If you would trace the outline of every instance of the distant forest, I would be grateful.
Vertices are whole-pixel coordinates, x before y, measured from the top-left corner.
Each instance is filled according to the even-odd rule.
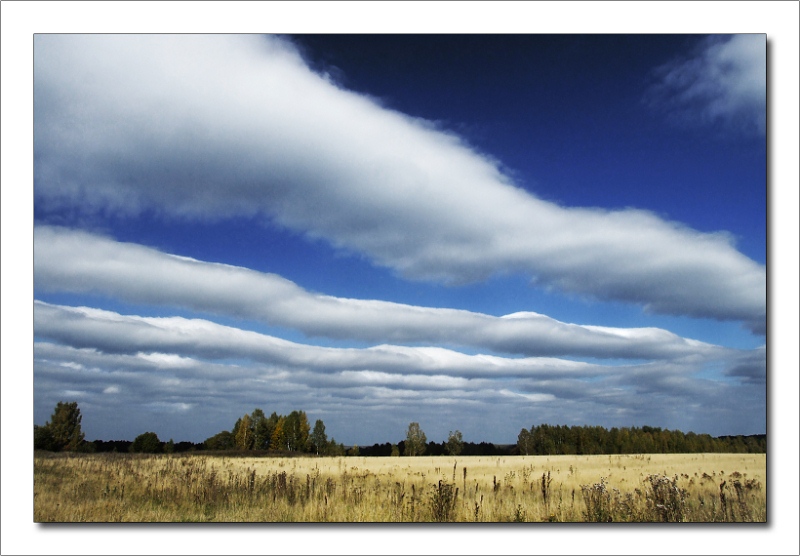
[[[744,436],[740,435],[713,437],[707,434],[684,433],[677,430],[669,430],[646,426],[640,427],[607,429],[597,426],[553,426],[545,424],[521,431],[517,444],[504,444],[464,442],[459,455],[568,455],[663,453],[767,453],[767,439],[765,434]],[[404,440],[394,444],[389,442],[357,447],[357,453],[362,456],[388,456],[406,453]],[[122,440],[103,441],[97,440],[91,442],[96,452],[129,452],[133,442]],[[166,442],[162,443],[162,450],[168,452],[209,451],[205,442],[194,443],[184,441],[168,446]],[[448,455],[447,442],[437,443],[432,441],[426,444],[424,455]],[[347,447],[340,455],[353,454],[353,447]],[[224,451],[237,452],[236,448],[232,447]],[[244,453],[254,455],[249,451]]]

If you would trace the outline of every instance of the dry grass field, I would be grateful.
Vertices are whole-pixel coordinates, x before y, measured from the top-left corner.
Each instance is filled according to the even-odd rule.
[[[150,456],[127,454],[37,454],[34,459],[34,521],[39,522],[417,522],[570,522],[599,521],[766,522],[766,456],[762,454],[674,454],[668,455],[405,457],[269,458],[184,454]]]

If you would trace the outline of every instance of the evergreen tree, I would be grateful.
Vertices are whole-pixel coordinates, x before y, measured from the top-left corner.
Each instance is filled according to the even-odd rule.
[[[49,426],[41,426],[34,424],[34,449],[39,450],[56,451],[57,449],[51,430]]]
[[[255,408],[251,415],[251,419],[253,427],[254,439],[254,449],[259,450],[264,450],[268,449],[270,443],[271,431],[268,421],[264,413],[260,408]]]
[[[81,424],[82,416],[79,408],[77,402],[58,402],[49,422],[45,425],[49,430],[55,450],[72,451],[76,451],[80,448],[84,441],[84,434],[81,429]]]

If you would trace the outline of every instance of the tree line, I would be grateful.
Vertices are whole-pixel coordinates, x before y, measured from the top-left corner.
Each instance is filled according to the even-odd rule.
[[[663,453],[766,453],[766,435],[712,437],[708,434],[684,433],[678,430],[669,430],[651,426],[606,429],[599,426],[555,426],[544,424],[521,429],[516,446],[516,452],[523,455],[568,455]]]
[[[345,455],[345,448],[333,438],[328,439],[325,424],[320,418],[316,420],[312,429],[305,411],[295,410],[287,415],[279,415],[274,411],[268,418],[260,408],[256,408],[250,413],[238,418],[231,431],[222,431],[204,441],[203,446],[206,450],[277,451],[312,453],[318,455]]]
[[[52,451],[101,452],[175,453],[191,451],[229,451],[243,453],[291,453],[330,456],[360,455],[366,456],[475,455],[573,455],[657,453],[766,453],[766,435],[712,437],[707,434],[686,433],[651,426],[606,429],[600,426],[539,425],[521,429],[516,444],[500,445],[484,442],[465,442],[460,431],[450,431],[447,440],[440,443],[429,441],[417,421],[410,423],[404,440],[365,447],[353,446],[349,447],[328,438],[324,422],[317,418],[312,429],[305,411],[295,410],[287,415],[272,413],[269,417],[259,408],[238,418],[231,430],[224,430],[199,443],[162,441],[155,432],[144,432],[133,440],[87,441],[81,427],[82,417],[77,402],[58,402],[49,421],[44,426],[34,425],[34,449]]]
[[[273,412],[268,418],[260,408],[237,419],[231,430],[224,430],[199,443],[184,441],[176,443],[171,439],[164,443],[155,432],[148,431],[137,436],[134,440],[86,441],[81,425],[82,417],[77,402],[58,402],[50,420],[44,426],[34,425],[34,449],[52,451],[99,452],[173,453],[201,450],[251,452],[283,452],[312,453],[318,455],[348,455],[348,450],[333,438],[328,439],[324,422],[319,418],[311,429],[305,411],[296,410],[284,416]]]

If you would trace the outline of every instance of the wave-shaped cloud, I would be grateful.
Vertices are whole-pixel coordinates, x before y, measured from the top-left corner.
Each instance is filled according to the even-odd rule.
[[[464,433],[483,434],[480,419],[470,417],[470,407],[482,415],[489,410],[498,424],[495,433],[512,439],[518,431],[520,418],[561,419],[567,411],[573,420],[594,422],[599,418],[619,426],[643,419],[665,418],[686,430],[707,430],[717,419],[760,430],[764,422],[752,422],[753,413],[739,413],[729,399],[748,404],[756,411],[765,404],[763,386],[741,372],[763,361],[765,350],[730,351],[717,358],[696,356],[633,365],[602,365],[550,358],[511,358],[464,354],[440,348],[383,345],[365,349],[323,347],[300,344],[199,319],[142,317],[83,307],[63,306],[34,302],[36,399],[46,410],[65,395],[80,401],[82,408],[96,419],[112,421],[117,435],[137,434],[146,427],[152,431],[152,415],[167,415],[158,434],[203,440],[214,427],[228,428],[242,407],[266,407],[287,411],[298,406],[324,418],[331,430],[350,430],[356,443],[365,438],[386,438],[387,425],[401,432],[412,418],[432,423],[427,432],[444,437],[455,422]],[[731,382],[702,377],[714,367],[734,378]],[[352,418],[365,424],[353,433]],[[704,412],[685,412],[700,406]],[[128,409],[120,416],[120,403]],[[374,413],[375,422],[364,418]]]
[[[301,344],[254,332],[217,324],[207,320],[176,317],[139,317],[86,307],[67,307],[35,301],[34,306],[34,325],[37,336],[80,348],[94,348],[104,352],[133,354],[143,352],[169,353],[195,356],[213,360],[246,359],[265,364],[325,372],[378,370],[382,372],[436,374],[456,374],[460,376],[542,376],[572,374],[576,376],[589,376],[599,373],[600,366],[581,362],[550,358],[525,358],[515,359],[486,355],[468,355],[444,348],[383,345],[366,348],[335,348]]]
[[[492,158],[469,147],[460,138],[429,123],[385,108],[371,98],[344,90],[311,71],[291,44],[279,38],[254,36],[82,35],[36,35],[34,75],[35,197],[43,211],[66,207],[76,211],[132,213],[148,210],[174,217],[209,219],[258,214],[279,224],[325,240],[337,248],[358,252],[406,277],[456,283],[483,279],[497,273],[523,272],[537,284],[602,299],[636,303],[653,312],[740,321],[759,334],[765,333],[766,269],[735,250],[729,235],[702,233],[644,211],[562,207],[540,199],[515,186]]]
[[[141,245],[119,242],[95,234],[58,227],[39,226],[34,229],[34,281],[38,290],[103,294],[133,302],[185,308],[214,314],[257,320],[273,325],[295,328],[307,335],[370,342],[445,344],[466,346],[524,355],[565,355],[605,358],[652,359],[718,352],[724,348],[684,338],[659,328],[616,328],[564,323],[541,314],[526,312],[499,317],[462,310],[416,306],[385,301],[342,298],[310,292],[279,276],[223,264],[206,262],[165,253]]]

